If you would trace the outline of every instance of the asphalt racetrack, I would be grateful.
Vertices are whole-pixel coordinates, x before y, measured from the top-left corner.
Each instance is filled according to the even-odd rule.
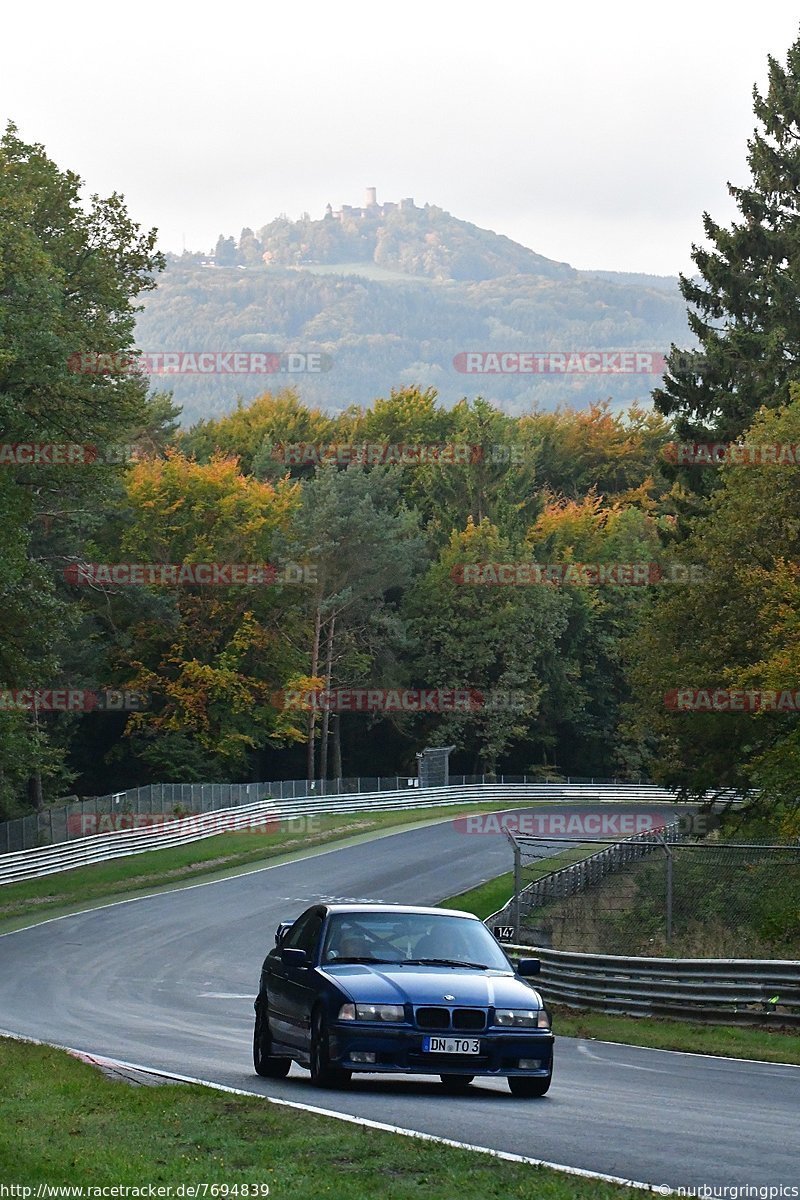
[[[644,1182],[675,1187],[795,1185],[800,1184],[800,1067],[727,1060],[557,1037],[554,1083],[547,1098],[526,1101],[511,1097],[504,1080],[476,1081],[464,1097],[447,1096],[436,1079],[414,1076],[355,1076],[350,1089],[328,1092],[310,1087],[308,1073],[295,1066],[286,1081],[261,1080],[253,1073],[251,1054],[253,1003],[262,957],[273,943],[276,924],[320,899],[432,904],[511,868],[510,846],[503,834],[468,836],[445,822],[364,842],[230,878],[124,902],[49,921],[0,937],[0,1029],[102,1055],[492,1148]]]

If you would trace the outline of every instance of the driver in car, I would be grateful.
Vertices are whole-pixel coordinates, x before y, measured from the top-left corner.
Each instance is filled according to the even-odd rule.
[[[428,959],[445,959],[469,961],[471,955],[461,931],[456,931],[451,928],[445,929],[437,922],[429,930],[417,943],[414,950],[414,957]]]
[[[371,946],[365,935],[358,930],[350,929],[342,932],[334,944],[329,946],[326,956],[327,961],[357,958],[371,958]]]

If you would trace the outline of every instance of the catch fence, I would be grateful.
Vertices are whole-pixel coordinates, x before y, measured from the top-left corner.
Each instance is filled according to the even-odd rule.
[[[715,832],[699,840],[679,821],[666,828],[603,844],[599,850],[588,840],[510,837],[514,848],[515,870],[514,893],[507,905],[491,918],[491,924],[513,930],[514,940],[560,951],[606,955],[755,958],[769,958],[800,953],[800,844],[759,844],[723,842]],[[568,856],[579,859],[559,868],[543,871],[554,858]]]
[[[68,799],[28,815],[0,823],[0,854],[21,851],[137,825],[135,818],[150,815],[187,816],[240,806],[269,798],[280,801],[330,796],[334,797],[400,791],[419,787],[420,779],[410,776],[352,777],[312,782],[295,779],[266,782],[234,783],[159,783],[84,799]],[[624,789],[649,788],[647,781],[623,781],[577,777],[550,780],[534,775],[451,775],[449,786],[498,785],[543,785],[556,787],[590,785],[617,786]],[[665,798],[672,799],[672,793],[662,792]]]

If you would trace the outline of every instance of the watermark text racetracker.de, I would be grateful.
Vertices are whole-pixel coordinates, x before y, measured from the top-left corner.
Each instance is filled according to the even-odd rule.
[[[452,580],[459,585],[488,586],[524,586],[554,584],[568,586],[643,586],[659,584],[689,584],[702,582],[706,575],[706,568],[701,564],[670,564],[663,566],[653,561],[631,562],[563,563],[541,563],[521,561],[506,563],[458,563],[453,565],[450,572]]]
[[[343,688],[309,690],[287,689],[273,694],[273,705],[277,708],[307,711],[360,712],[366,713],[489,712],[525,712],[531,704],[524,692],[517,690],[490,689],[484,692],[473,688],[411,688],[341,687]]]
[[[105,688],[93,689],[67,687],[43,688],[0,689],[0,711],[29,711],[39,713],[139,712],[148,709],[152,700],[147,693],[132,689]]]
[[[542,810],[497,812],[472,814],[454,819],[452,825],[457,832],[469,835],[496,835],[508,832],[520,837],[543,838],[577,837],[587,839],[616,840],[652,832],[657,835],[663,832],[667,823],[673,823],[677,817],[654,810],[641,809],[634,812],[607,811],[599,808],[587,809],[569,808],[558,812]],[[704,836],[719,824],[719,818],[713,813],[690,812],[680,814],[677,819],[681,834],[688,836]]]
[[[678,466],[707,466],[714,467],[724,465],[762,466],[800,466],[800,444],[784,443],[740,443],[716,442],[712,443],[667,443],[660,452],[665,461]]]
[[[664,694],[664,707],[671,711],[699,713],[703,712],[748,713],[764,712],[779,713],[800,713],[800,690],[705,688],[686,688],[672,689]]]
[[[267,352],[252,352],[239,350],[197,351],[177,351],[101,353],[85,352],[72,354],[67,363],[69,370],[78,374],[103,375],[118,375],[135,374],[155,376],[190,375],[317,374],[331,370],[334,361],[330,355],[315,351]]]
[[[16,442],[14,443],[0,443],[0,466],[10,467],[15,466],[77,466],[132,463],[135,459],[135,448],[128,444],[113,445],[102,447],[95,444],[86,444],[70,442],[54,443],[32,442]]]
[[[463,351],[455,355],[453,362],[454,369],[461,373],[486,374],[528,374],[551,375],[578,374],[587,375],[610,374],[664,375],[666,360],[664,354],[656,351],[627,349],[628,350],[529,351],[493,350]]]
[[[450,442],[442,443],[365,442],[300,443],[278,443],[272,448],[271,458],[290,466],[315,466],[329,464],[340,466],[373,466],[384,465],[417,466],[432,464],[448,466],[466,466],[480,464],[494,466],[523,465],[529,455],[524,446],[500,444],[488,445]]]
[[[70,838],[137,829],[163,830],[167,834],[174,832],[177,822],[182,832],[208,830],[210,814],[191,811],[179,815],[175,813],[73,813],[67,816],[66,828]],[[243,819],[240,814],[213,813],[214,833],[234,832],[261,835],[285,834],[292,835],[320,834],[324,828],[323,815],[316,813],[287,817],[278,817],[269,812],[250,815]]]
[[[330,464],[341,466],[355,465],[372,466],[389,464],[404,465],[418,465],[426,463],[436,463],[450,465],[466,465],[482,461],[484,455],[483,446],[463,443],[440,443],[333,442],[329,443],[278,443],[272,448],[271,457],[277,461],[296,466]]]
[[[317,570],[314,564],[285,563],[280,565],[265,563],[80,563],[69,564],[63,571],[65,581],[74,586],[206,586],[252,586],[296,584],[312,584],[317,582]]]

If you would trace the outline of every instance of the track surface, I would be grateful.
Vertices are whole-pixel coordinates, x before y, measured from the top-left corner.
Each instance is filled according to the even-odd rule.
[[[545,1100],[512,1099],[504,1081],[476,1081],[465,1097],[446,1097],[437,1082],[417,1076],[357,1076],[349,1090],[329,1093],[310,1087],[307,1073],[295,1067],[286,1081],[264,1081],[253,1075],[251,1060],[252,1006],[261,960],[273,940],[275,926],[320,898],[430,904],[509,869],[509,846],[503,835],[464,836],[446,822],[220,881],[126,902],[59,919],[0,937],[0,1028],[103,1055],[365,1117],[450,1138],[618,1176],[670,1186],[797,1185],[800,1178],[800,1068],[702,1057],[557,1037],[555,1083]]]

